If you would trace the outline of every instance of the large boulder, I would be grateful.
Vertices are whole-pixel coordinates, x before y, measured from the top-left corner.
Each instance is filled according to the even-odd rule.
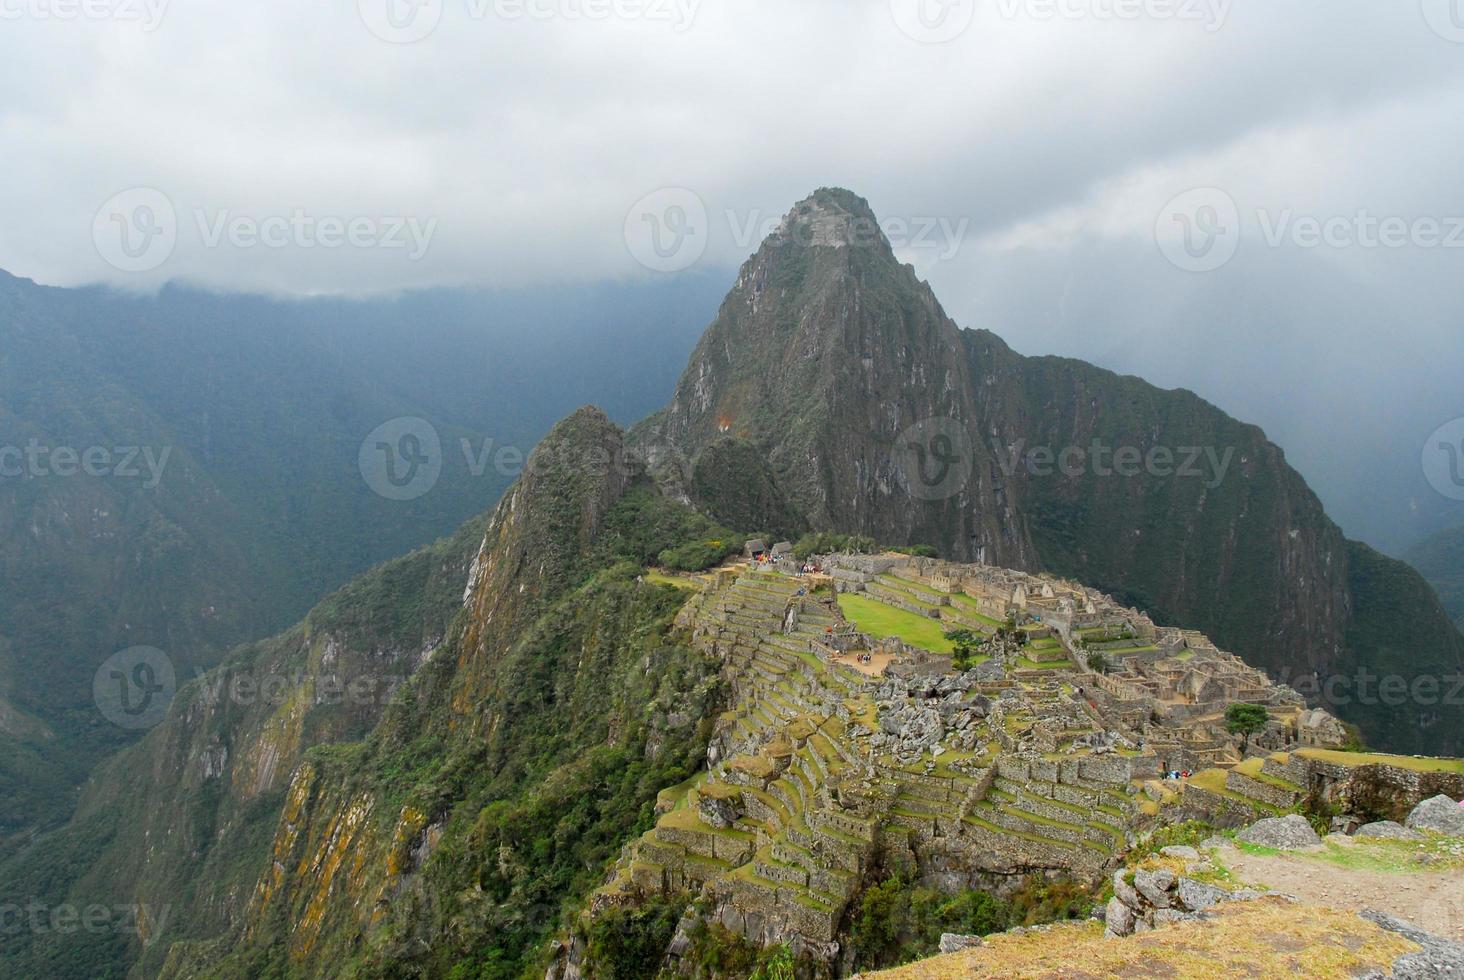
[[[1159,909],[1168,908],[1170,904],[1169,891],[1175,884],[1175,876],[1169,870],[1161,868],[1152,871],[1142,869],[1135,872],[1134,887],[1150,904]]]
[[[985,943],[980,936],[953,934],[942,934],[939,943],[939,953],[944,954],[949,954],[981,947]]]
[[[1295,850],[1321,846],[1322,840],[1306,819],[1295,814],[1284,817],[1263,819],[1237,835],[1237,840],[1244,843],[1281,850]]]
[[[1359,838],[1410,841],[1423,840],[1423,834],[1391,821],[1382,821],[1364,825],[1356,830],[1354,837]]]
[[[1124,869],[1119,869],[1113,875],[1113,885],[1116,898],[1135,911],[1141,911],[1143,907],[1142,901],[1136,889],[1126,881]]]
[[[1105,911],[1105,923],[1109,934],[1116,936],[1128,936],[1134,931],[1136,924],[1134,912],[1116,897],[1111,899]]]
[[[1232,899],[1231,893],[1223,889],[1185,877],[1179,879],[1177,896],[1180,904],[1183,908],[1196,913],[1205,911],[1217,904]]]
[[[1422,802],[1409,815],[1405,823],[1406,828],[1418,831],[1429,831],[1450,836],[1464,837],[1464,807],[1449,797],[1441,795]]]

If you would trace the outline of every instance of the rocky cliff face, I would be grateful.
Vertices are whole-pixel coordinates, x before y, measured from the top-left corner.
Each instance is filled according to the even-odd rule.
[[[660,479],[703,506],[768,529],[838,530],[897,544],[936,546],[945,557],[1066,574],[1114,593],[1166,622],[1193,625],[1287,682],[1334,683],[1328,707],[1362,727],[1369,740],[1404,752],[1464,749],[1464,723],[1413,697],[1384,705],[1356,691],[1361,670],[1413,680],[1457,676],[1464,667],[1464,642],[1418,576],[1342,536],[1308,486],[1258,428],[1237,422],[1188,391],[1167,391],[1069,359],[1021,357],[989,331],[962,331],[945,315],[928,286],[897,261],[866,202],[845,191],[824,189],[797,205],[749,262],[694,354],[668,408],[636,429],[635,438],[658,462]],[[1395,638],[1398,628],[1410,631],[1409,651]]]

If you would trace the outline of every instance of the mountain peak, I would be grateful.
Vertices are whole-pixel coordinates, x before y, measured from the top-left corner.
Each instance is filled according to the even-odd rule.
[[[846,189],[825,187],[817,190],[794,206],[783,219],[778,229],[769,240],[769,244],[776,246],[791,244],[813,247],[828,247],[837,248],[877,246],[889,252],[890,246],[869,203],[863,198]]]

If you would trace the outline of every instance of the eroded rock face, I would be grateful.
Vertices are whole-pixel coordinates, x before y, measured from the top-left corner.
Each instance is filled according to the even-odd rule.
[[[1449,797],[1445,796],[1437,796],[1419,804],[1408,817],[1405,826],[1409,829],[1417,831],[1430,831],[1451,836],[1464,837],[1464,807]]]
[[[1281,850],[1297,850],[1322,845],[1322,840],[1305,818],[1295,814],[1284,817],[1263,819],[1237,835],[1237,840],[1249,844]]]

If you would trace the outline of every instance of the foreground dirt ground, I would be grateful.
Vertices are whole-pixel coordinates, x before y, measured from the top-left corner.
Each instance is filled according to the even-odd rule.
[[[1322,853],[1261,855],[1234,850],[1223,851],[1215,858],[1242,883],[1295,897],[1305,904],[1352,910],[1375,909],[1397,916],[1438,937],[1464,941],[1464,869],[1452,862],[1435,866],[1413,865],[1408,845],[1329,845]]]
[[[1120,940],[1103,939],[1103,926],[1095,922],[1054,927],[1046,932],[993,936],[983,948],[929,960],[869,976],[871,980],[948,980],[963,978],[1060,978],[1064,980],[1099,980],[1114,977],[1206,978],[1225,976],[1249,978],[1348,978],[1379,970],[1386,975],[1397,958],[1420,947],[1359,918],[1353,912],[1304,907],[1276,897],[1218,907],[1208,920],[1168,926]]]

